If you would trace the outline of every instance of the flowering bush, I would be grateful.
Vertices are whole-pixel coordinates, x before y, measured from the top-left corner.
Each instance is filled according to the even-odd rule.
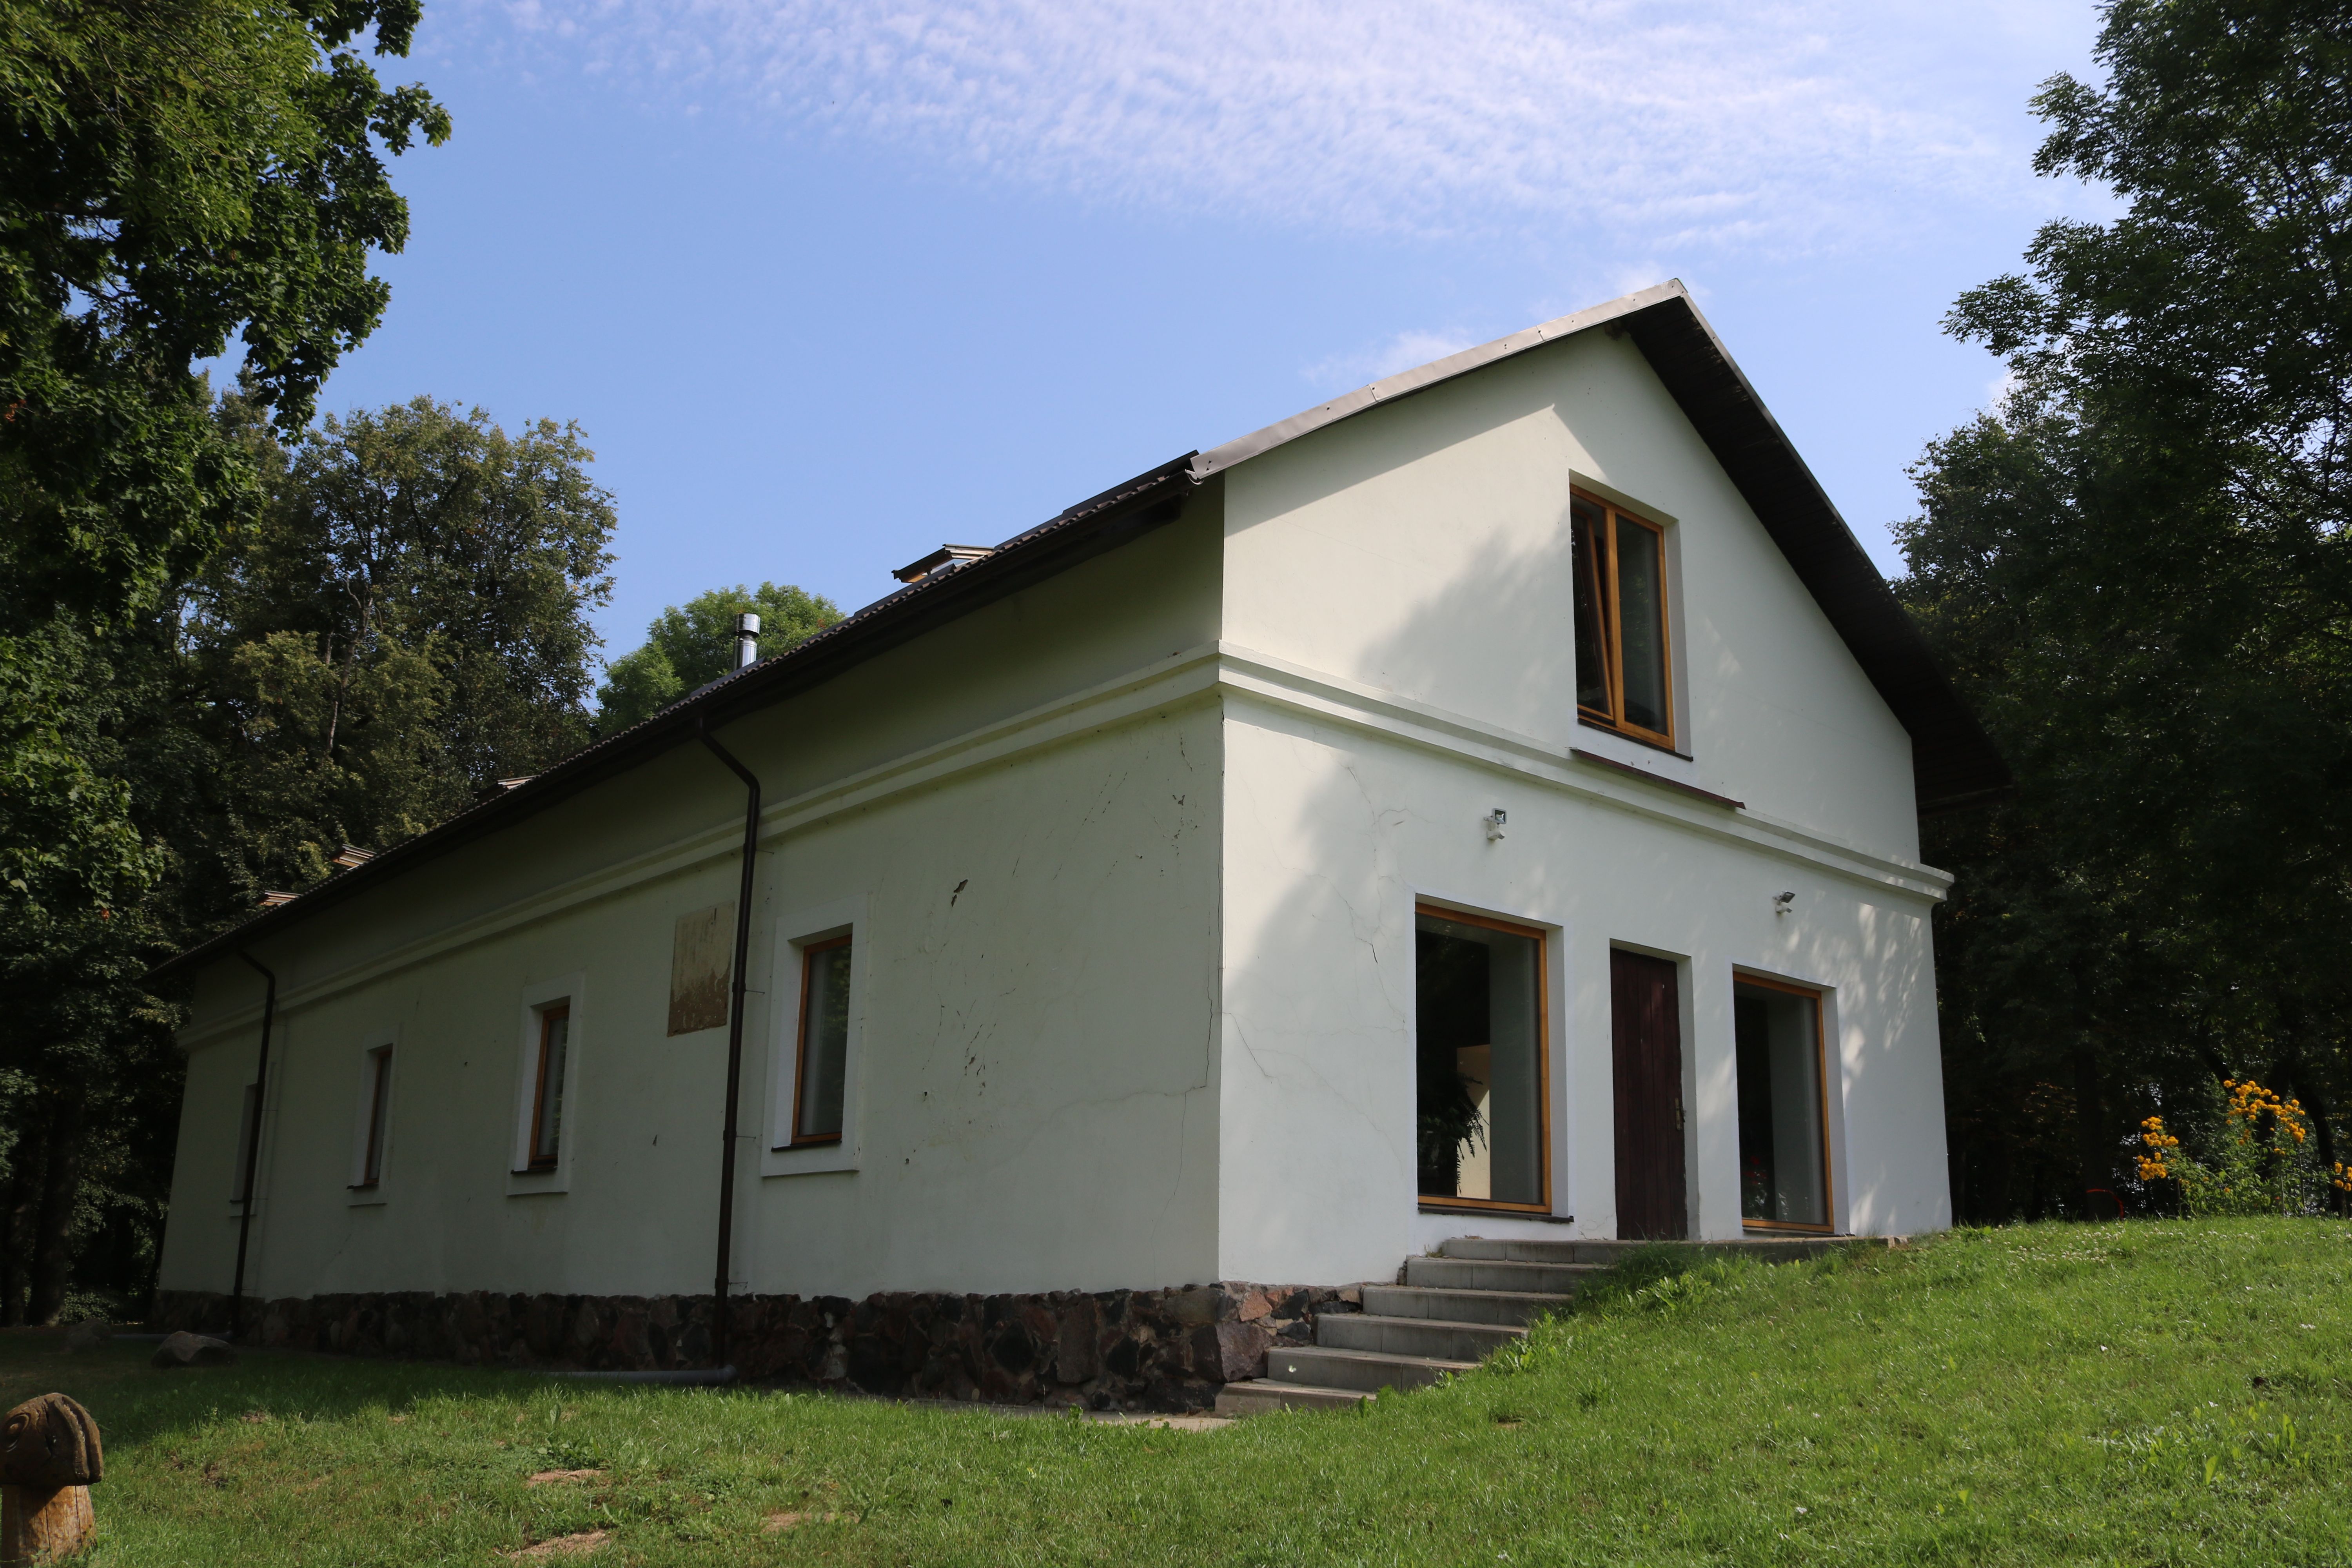
[[[2177,1181],[2184,1212],[2192,1216],[2304,1213],[2313,1207],[2320,1175],[2310,1139],[2310,1117],[2295,1099],[2282,1097],[2254,1080],[2225,1079],[2206,1160],[2192,1156],[2158,1115],[2145,1119],[2138,1137],[2137,1173],[2143,1182]],[[2352,1169],[2339,1163],[2326,1177],[2336,1187],[2352,1193]]]

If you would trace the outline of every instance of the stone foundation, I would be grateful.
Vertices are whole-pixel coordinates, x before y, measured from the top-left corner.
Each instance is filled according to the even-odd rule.
[[[885,1293],[865,1298],[730,1297],[730,1360],[743,1379],[904,1397],[1087,1405],[1090,1408],[1176,1410],[1207,1407],[1223,1383],[1260,1375],[1272,1345],[1312,1343],[1315,1314],[1361,1310],[1360,1289],[1227,1283],[1153,1290],[986,1295]],[[320,1352],[544,1370],[677,1370],[709,1365],[712,1300],[709,1296],[610,1297],[474,1293],[383,1292],[247,1301],[242,1342]],[[229,1300],[225,1292],[158,1291],[154,1327],[226,1335]]]

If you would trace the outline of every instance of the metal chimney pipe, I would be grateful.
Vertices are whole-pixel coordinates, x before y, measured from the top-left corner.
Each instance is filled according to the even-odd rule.
[[[757,662],[759,658],[758,641],[761,625],[761,616],[755,613],[745,612],[737,615],[735,635],[737,646],[735,668],[740,669]]]

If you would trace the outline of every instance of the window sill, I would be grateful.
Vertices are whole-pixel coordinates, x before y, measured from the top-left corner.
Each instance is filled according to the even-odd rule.
[[[1672,743],[1638,731],[1621,728],[1613,724],[1591,717],[1580,708],[1577,721],[1580,727],[1589,729],[1687,761],[1696,760],[1691,753],[1681,751]]]
[[[1432,1200],[1424,1197],[1416,1205],[1420,1213],[1517,1218],[1552,1224],[1573,1224],[1575,1216],[1556,1215],[1538,1205],[1524,1205],[1476,1200]]]
[[[1664,776],[1637,766],[1578,748],[1570,748],[1570,756],[1576,760],[1624,775],[1628,775],[1706,803],[1736,811],[1745,810],[1745,803],[1678,780]]]
[[[843,1139],[822,1143],[806,1143],[761,1151],[760,1174],[763,1179],[803,1174],[853,1173],[860,1167],[856,1150]]]
[[[356,1185],[347,1188],[346,1204],[347,1207],[381,1206],[387,1203],[387,1194],[381,1183],[365,1185]]]
[[[553,1171],[509,1171],[507,1182],[507,1196],[520,1196],[565,1194],[569,1189],[569,1173],[567,1168],[560,1166]]]
[[[1746,1236],[1757,1237],[1827,1238],[1838,1234],[1831,1225],[1805,1225],[1790,1222],[1763,1222],[1744,1219],[1742,1228]]]

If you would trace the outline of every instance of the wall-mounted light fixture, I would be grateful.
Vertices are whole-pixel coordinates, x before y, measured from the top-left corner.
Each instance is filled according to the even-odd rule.
[[[1507,814],[1504,808],[1496,807],[1491,814],[1483,819],[1489,842],[1499,841],[1505,837]]]
[[[1795,894],[1792,890],[1778,893],[1772,900],[1775,915],[1785,915],[1790,912]]]

